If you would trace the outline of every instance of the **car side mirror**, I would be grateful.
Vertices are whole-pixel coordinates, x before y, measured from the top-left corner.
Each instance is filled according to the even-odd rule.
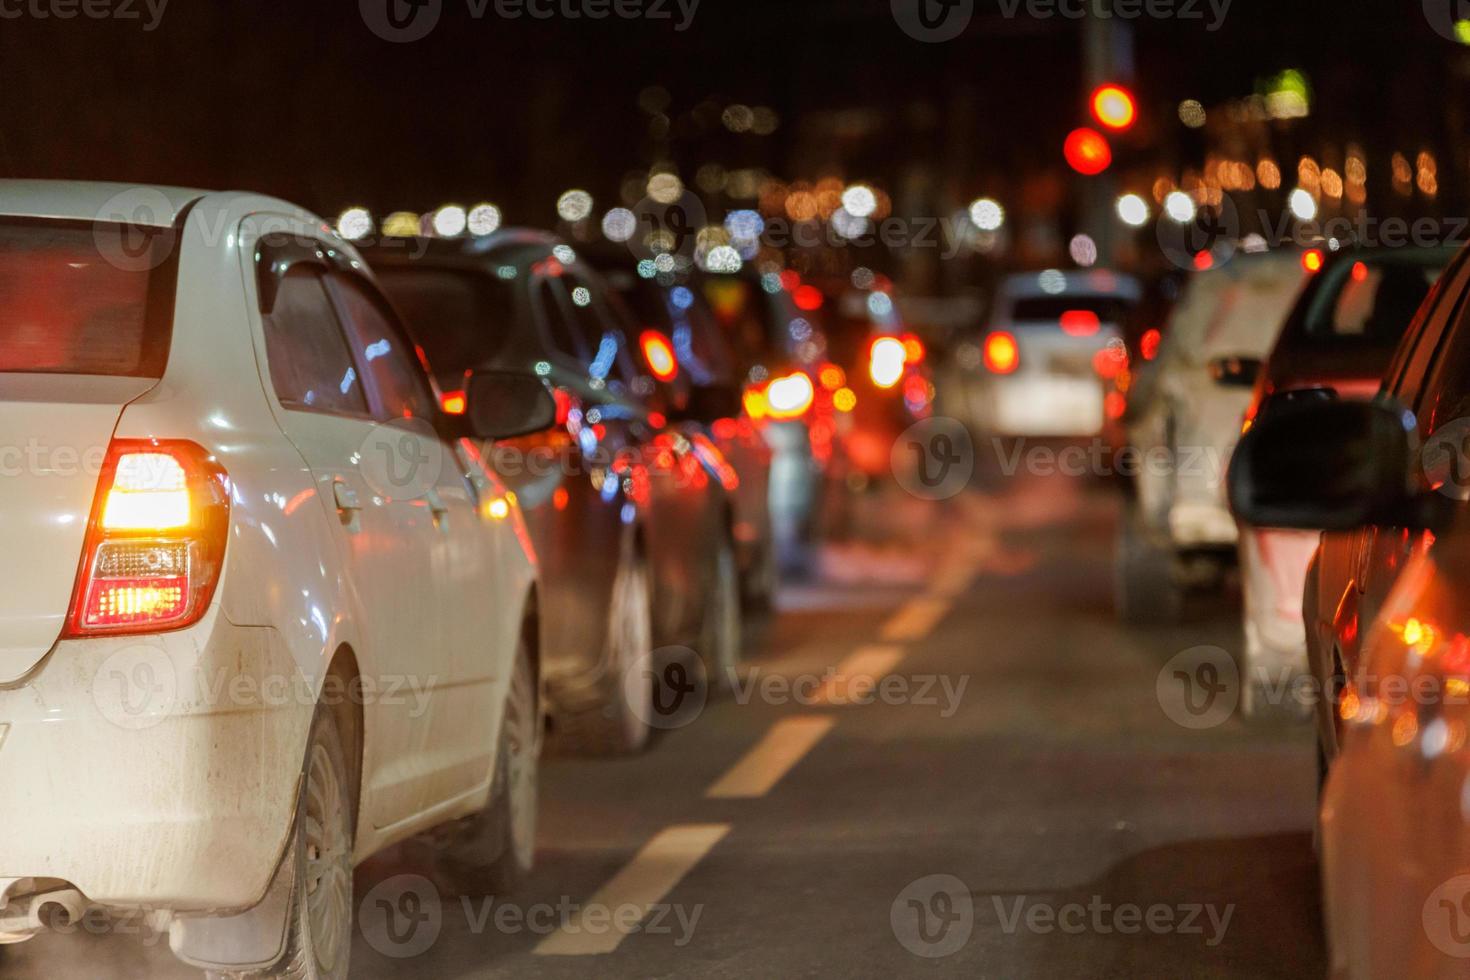
[[[675,415],[681,419],[694,421],[708,425],[720,419],[738,417],[743,409],[742,394],[738,388],[726,385],[713,385],[709,386],[695,386],[690,391],[686,406]]]
[[[501,370],[477,370],[470,374],[465,387],[466,397],[465,416],[473,436],[478,439],[493,440],[506,439],[551,428],[556,422],[556,403],[545,382],[533,373]]]
[[[1425,528],[1438,525],[1450,498],[1422,490],[1415,473],[1419,452],[1414,416],[1406,410],[1383,402],[1309,400],[1275,406],[1252,426],[1236,446],[1227,477],[1232,511],[1244,522],[1253,526],[1315,530],[1349,530],[1368,524]]]
[[[1264,363],[1259,359],[1246,357],[1231,356],[1213,359],[1207,366],[1211,377],[1217,384],[1228,387],[1253,387]]]

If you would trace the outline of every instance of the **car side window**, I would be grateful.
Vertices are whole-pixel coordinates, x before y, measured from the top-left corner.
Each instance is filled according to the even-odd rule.
[[[578,332],[566,311],[562,296],[563,287],[558,276],[543,275],[531,283],[530,294],[532,310],[554,350],[580,363],[584,363],[589,355],[579,340]]]
[[[1449,422],[1470,416],[1470,306],[1460,301],[1463,295],[1462,289],[1447,292],[1445,303],[1454,307],[1452,318],[1445,328],[1439,354],[1430,369],[1416,410],[1421,435],[1429,436]]]
[[[435,410],[433,395],[415,351],[408,346],[394,316],[382,300],[352,276],[333,274],[327,281],[329,291],[340,313],[357,360],[369,376],[376,398],[375,415],[382,419],[431,417]]]
[[[299,265],[287,271],[277,291],[272,311],[263,316],[268,369],[277,398],[288,409],[368,416],[368,406],[361,378],[326,290],[321,269],[310,265]]]
[[[1436,353],[1442,349],[1454,319],[1460,310],[1465,292],[1470,285],[1470,264],[1461,257],[1443,275],[1439,283],[1431,289],[1428,309],[1417,329],[1411,329],[1387,374],[1387,391],[1403,404],[1418,412],[1426,404],[1431,372],[1442,370],[1444,358],[1436,359]]]
[[[627,341],[618,327],[619,319],[608,309],[604,285],[587,277],[572,275],[565,279],[564,310],[591,355],[586,362],[589,378],[604,383],[617,393],[624,393],[624,387],[633,384],[636,374],[627,350]]]

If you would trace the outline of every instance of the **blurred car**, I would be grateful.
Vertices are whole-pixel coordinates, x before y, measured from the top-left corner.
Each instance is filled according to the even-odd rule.
[[[692,441],[708,440],[733,468],[736,477],[731,495],[739,576],[746,605],[755,610],[770,608],[776,587],[777,567],[770,512],[772,450],[744,407],[740,374],[733,349],[697,286],[672,273],[661,275],[645,264],[643,276],[626,249],[583,250],[579,253],[596,267],[616,295],[615,307],[624,319],[625,334],[638,338],[640,356],[666,393],[672,416],[683,421],[674,424]]]
[[[1115,605],[1121,620],[1132,623],[1174,620],[1180,613],[1188,587],[1216,582],[1235,557],[1238,530],[1226,500],[1226,470],[1262,361],[1276,340],[1308,274],[1295,251],[1241,253],[1222,266],[1192,274],[1172,312],[1146,389],[1130,400],[1127,413],[1129,466],[1135,491],[1120,523],[1115,576]]]
[[[1394,350],[1434,282],[1456,253],[1452,247],[1434,248],[1358,248],[1329,253],[1299,299],[1259,377],[1245,421],[1247,428],[1281,405],[1307,399],[1367,399],[1376,394]],[[1243,687],[1245,714],[1298,713],[1302,706],[1294,701],[1258,697],[1265,689],[1285,690],[1295,676],[1308,671],[1307,636],[1302,615],[1306,571],[1321,537],[1314,531],[1255,528],[1241,524],[1239,545],[1245,643],[1242,666],[1254,682]],[[1330,726],[1333,707],[1328,699],[1318,699],[1318,711],[1327,714],[1322,723]],[[1333,673],[1320,669],[1314,672],[1325,691]],[[1321,669],[1328,661],[1318,655],[1312,660]]]
[[[962,380],[961,418],[975,434],[1006,437],[1094,437],[1102,434],[1105,418],[1105,382],[1122,366],[1124,348],[1120,328],[1142,296],[1142,285],[1133,277],[1105,270],[1071,272],[1049,271],[1009,275],[999,285],[988,325],[974,344],[962,344],[955,349]]]
[[[1338,751],[1342,726],[1336,697],[1346,680],[1359,672],[1361,656],[1369,625],[1375,620],[1396,580],[1412,556],[1426,548],[1429,538],[1421,531],[1390,524],[1333,531],[1324,534],[1307,570],[1302,608],[1309,665],[1323,693],[1318,708],[1318,741],[1324,768]],[[1439,433],[1442,440],[1456,436],[1454,408],[1447,405],[1443,373],[1450,367],[1440,349],[1448,329],[1458,322],[1470,269],[1462,254],[1441,275],[1403,336],[1382,378],[1381,394],[1415,413],[1422,432]]]
[[[346,977],[353,931],[352,865],[388,845],[459,819],[456,849],[504,887],[531,867],[541,726],[536,571],[514,506],[457,435],[509,435],[550,424],[555,408],[539,379],[522,373],[472,376],[465,420],[445,419],[409,343],[358,256],[314,215],[260,195],[78,183],[0,182],[0,439],[11,446],[39,438],[93,460],[51,463],[0,483],[0,508],[14,562],[0,591],[0,710],[5,792],[0,793],[0,943],[28,939],[56,914],[76,924],[92,909],[165,916],[174,953],[197,968],[263,976]],[[85,777],[61,772],[84,759]],[[144,222],[128,201],[148,201]]]
[[[1466,323],[1467,269],[1462,258],[1452,267],[1397,354],[1394,368],[1423,380],[1404,387],[1394,379],[1375,401],[1309,400],[1271,410],[1246,434],[1230,476],[1232,504],[1252,525],[1353,533],[1369,527],[1378,543],[1359,556],[1378,582],[1392,581],[1371,614],[1354,599],[1363,640],[1338,700],[1338,751],[1326,776],[1319,813],[1325,911],[1332,977],[1463,977],[1470,940],[1465,914],[1470,887],[1470,825],[1465,804],[1470,762],[1465,743],[1470,717],[1470,539],[1464,519],[1470,484],[1465,455],[1470,403],[1470,324]]]
[[[893,447],[906,429],[932,414],[935,390],[930,376],[926,344],[905,324],[890,282],[879,278],[863,287],[842,283],[830,288],[832,298],[825,306],[823,323],[827,338],[826,366],[819,379],[829,392],[837,409],[834,415],[841,456],[850,487],[864,487],[894,474]],[[833,390],[834,381],[841,381],[843,387]]]
[[[1184,275],[1176,271],[1148,279],[1142,283],[1140,300],[1128,310],[1120,331],[1124,346],[1120,356],[1100,361],[1099,365],[1104,384],[1104,420],[1102,434],[1104,444],[1116,460],[1118,453],[1128,444],[1126,413],[1130,401],[1146,402],[1164,331],[1184,284]],[[1125,492],[1133,492],[1129,474],[1114,467],[1113,475],[1119,478]]]
[[[521,502],[544,572],[544,669],[552,718],[559,742],[587,754],[637,752],[648,743],[652,713],[653,684],[641,682],[656,652],[659,660],[690,648],[702,658],[709,678],[722,683],[741,653],[741,610],[733,495],[739,478],[709,440],[688,438],[671,406],[662,403],[653,370],[627,339],[604,280],[568,246],[546,233],[511,229],[478,239],[391,239],[364,250],[450,399],[456,398],[467,372],[492,368],[534,371],[553,387],[558,405],[557,428],[487,448],[487,455]]]
[[[827,340],[814,313],[822,298],[812,290],[801,290],[801,300],[810,310],[799,307],[793,291],[803,289],[798,276],[774,267],[747,265],[736,273],[699,275],[694,281],[733,352],[736,376],[742,381],[745,413],[771,449],[768,504],[778,572],[799,578],[813,573],[816,565],[816,546],[821,537],[826,489],[842,468],[835,451],[836,426],[833,390],[821,380]]]

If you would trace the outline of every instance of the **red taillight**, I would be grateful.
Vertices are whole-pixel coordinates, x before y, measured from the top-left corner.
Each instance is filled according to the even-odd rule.
[[[1157,355],[1162,338],[1161,333],[1158,329],[1151,328],[1143,334],[1139,345],[1141,355],[1144,361],[1152,361]]]
[[[991,372],[997,374],[1008,374],[1014,372],[1019,367],[1019,351],[1014,337],[1009,333],[998,331],[990,334],[985,341],[983,356],[984,365]]]
[[[1071,336],[1090,336],[1096,334],[1101,326],[1100,319],[1095,312],[1088,310],[1069,310],[1062,313],[1060,317],[1060,325],[1063,332]]]
[[[442,393],[441,398],[441,408],[447,415],[461,415],[465,414],[467,407],[466,393],[461,390]]]
[[[656,378],[662,381],[670,381],[678,375],[678,367],[673,349],[667,338],[660,332],[651,329],[643,332],[640,338],[640,345],[645,361]]]
[[[196,623],[210,604],[218,581],[226,545],[230,507],[227,475],[218,462],[196,443],[115,440],[111,445],[100,478],[65,636],[72,637],[174,630]]]

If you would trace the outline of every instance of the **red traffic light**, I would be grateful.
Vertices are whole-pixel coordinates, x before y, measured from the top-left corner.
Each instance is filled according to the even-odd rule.
[[[1092,113],[1097,122],[1106,128],[1115,131],[1123,131],[1128,129],[1134,124],[1136,117],[1136,102],[1131,92],[1119,85],[1109,84],[1100,87],[1094,91],[1091,101]]]
[[[1096,131],[1088,128],[1075,129],[1067,138],[1064,147],[1064,154],[1069,165],[1079,173],[1090,176],[1099,174],[1108,169],[1112,162],[1112,153],[1110,145],[1104,136]]]

